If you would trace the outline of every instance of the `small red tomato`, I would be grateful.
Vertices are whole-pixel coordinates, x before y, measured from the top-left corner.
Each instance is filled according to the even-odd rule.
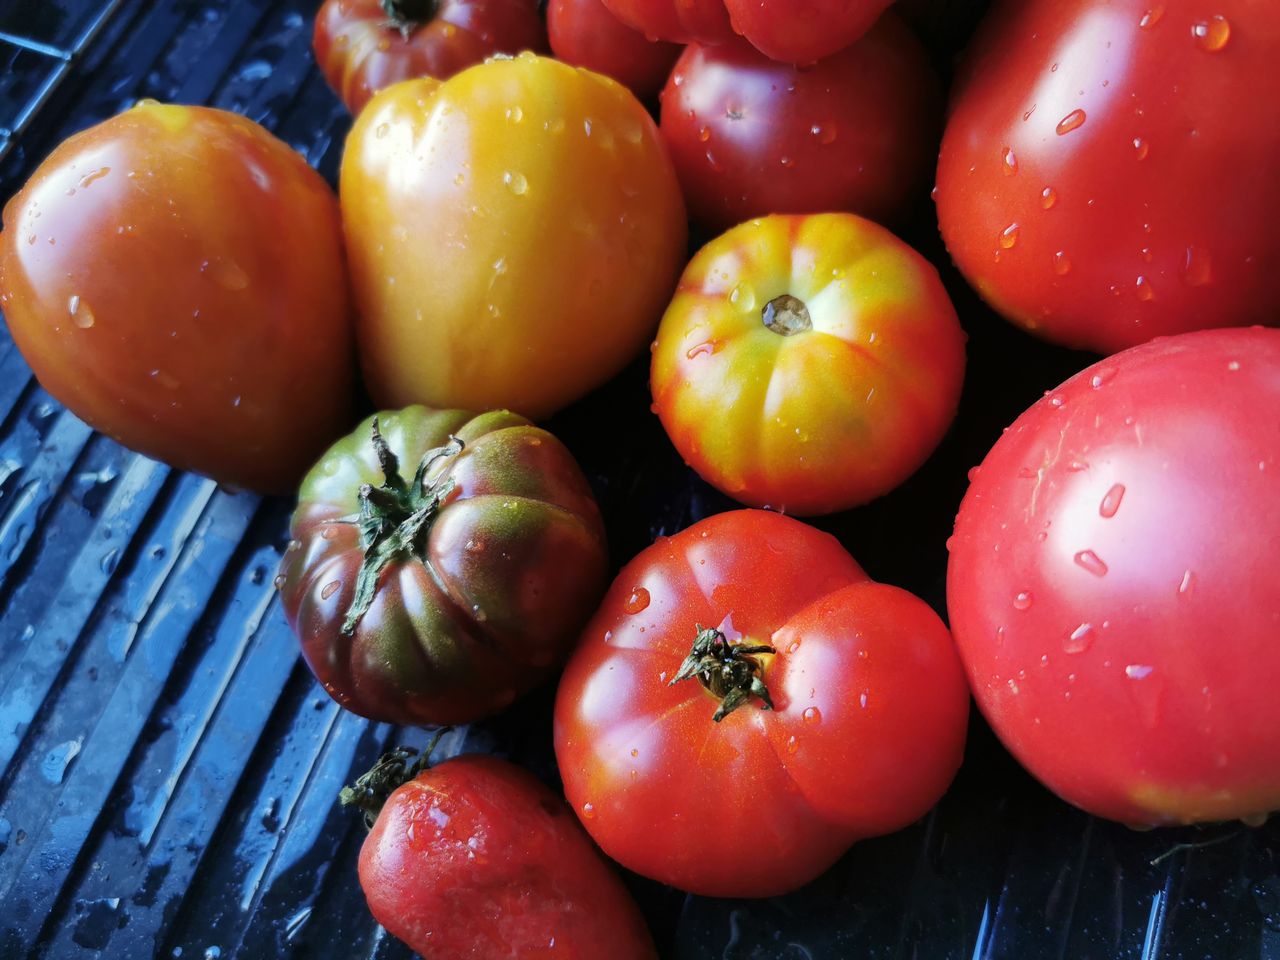
[[[286,617],[299,638],[308,664],[335,701],[363,716],[399,724],[466,723],[498,711],[549,674],[588,617],[605,583],[607,556],[601,519],[589,488],[571,454],[553,436],[514,414],[498,411],[482,414],[411,407],[371,419],[331,447],[303,481],[278,582]]]
[[[957,81],[938,165],[936,198],[941,233],[956,264],[984,299],[1012,322],[1051,342],[1108,354],[1159,336],[1212,327],[1277,323],[1280,316],[1280,96],[1265,93],[1235,107],[1242,90],[1275,90],[1280,56],[1280,3],[1245,0],[1166,4],[1143,0],[1009,0],[993,8],[975,42],[967,68]]]
[[[375,768],[342,793],[342,804],[360,807],[373,824],[360,852],[357,872],[371,913],[388,931],[430,960],[475,960],[479,958],[532,958],[538,960],[657,960],[652,942],[635,902],[559,798],[522,769],[491,756],[461,756],[422,770],[426,754],[414,763],[412,750],[401,748],[383,757]]]
[[[1257,329],[1200,331],[1162,339],[1122,352],[1077,374],[1026,411],[996,443],[977,472],[960,509],[951,546],[947,588],[951,622],[978,702],[999,737],[1028,769],[1063,798],[1096,815],[1134,824],[1154,825],[1261,816],[1280,807],[1280,424],[1280,331]]]
[[[349,426],[354,362],[352,316],[337,202],[327,184],[297,153],[254,122],[220,109],[145,102],[71,137],[55,149],[5,207],[0,246],[0,302],[14,340],[45,389],[92,426],[130,448],[231,485],[275,493],[290,490],[325,445]]]
[[[551,0],[547,10],[547,26],[551,48],[557,58],[572,65],[584,67],[614,78],[631,89],[638,98],[648,101],[661,89],[680,51],[677,44],[649,40],[642,34],[619,21],[599,0]]]
[[[375,92],[402,80],[421,77],[446,78],[497,53],[515,54],[524,50],[541,51],[546,47],[545,31],[534,0],[326,0],[316,17],[313,41],[316,58],[328,82],[355,115]]]
[[[787,892],[811,880],[837,860],[854,841],[898,829],[923,815],[941,797],[961,762],[969,695],[947,627],[923,601],[898,588],[872,582],[834,538],[791,518],[765,511],[737,511],[714,516],[647,548],[621,571],[560,680],[555,710],[555,751],[569,802],[602,850],[631,870],[687,891],[710,896],[761,897]]]
[[[852,211],[881,222],[895,218],[915,197],[923,198],[939,129],[940,97],[936,78],[921,45],[899,19],[887,14],[865,37],[842,51],[804,69],[770,60],[741,40],[713,47],[691,46],[681,55],[662,95],[661,132],[669,145],[692,219],[710,229],[723,230],[751,217],[777,213]]]
[[[958,405],[965,363],[965,336],[933,265],[886,230],[851,213],[806,216],[775,216],[742,224],[708,244],[693,258],[661,323],[652,356],[651,381],[654,407],[679,454],[707,481],[741,502],[804,514],[825,513],[866,502],[895,488],[925,461],[950,425]]]
[[[681,44],[694,42],[717,43],[732,39],[734,35],[723,0],[602,0],[605,6],[622,22],[649,38]]]

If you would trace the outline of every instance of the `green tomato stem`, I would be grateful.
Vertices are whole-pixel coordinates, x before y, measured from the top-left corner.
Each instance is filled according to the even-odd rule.
[[[391,793],[400,786],[414,779],[430,766],[430,758],[442,737],[453,728],[442,727],[437,730],[425,749],[419,752],[408,746],[397,746],[379,758],[372,768],[357,779],[353,785],[343,787],[339,794],[339,802],[344,807],[354,807],[362,812],[366,829],[371,829]]]
[[[771,710],[773,706],[770,694],[763,680],[757,673],[762,667],[754,655],[777,652],[771,645],[732,644],[718,629],[704,629],[698,624],[697,633],[690,652],[668,685],[697,677],[709,691],[722,701],[711,719],[717,723],[745,703],[753,694],[762,701],[762,709]]]

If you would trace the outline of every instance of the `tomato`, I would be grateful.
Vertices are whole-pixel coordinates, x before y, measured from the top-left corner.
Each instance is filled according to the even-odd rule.
[[[642,100],[649,100],[661,89],[681,49],[675,44],[647,40],[644,35],[620,22],[599,0],[551,0],[547,9],[547,27],[551,46],[557,58],[567,63],[585,67],[612,77],[629,88]]]
[[[899,19],[887,14],[865,37],[844,50],[805,69],[769,60],[742,41],[711,47],[689,46],[678,62],[662,96],[661,132],[669,145],[693,220],[720,231],[756,215],[850,210],[881,221],[895,217],[923,191],[935,148],[940,99],[936,79],[921,45]]]
[[[588,627],[561,680],[555,708],[555,748],[567,799],[601,849],[633,871],[695,893],[714,896],[768,896],[794,889],[825,870],[856,840],[900,828],[924,814],[945,791],[962,758],[969,695],[948,630],[925,602],[898,588],[872,582],[833,537],[783,515],[762,511],[737,511],[711,517],[649,547],[622,570]]]
[[[1259,329],[1195,332],[1130,349],[1083,371],[1031,407],[993,447],[973,480],[957,519],[948,576],[950,618],[977,700],[1000,738],[1028,769],[1064,799],[1100,816],[1145,826],[1255,816],[1280,807],[1280,658],[1275,642],[1280,631],[1280,421],[1269,412],[1280,408],[1280,332]]]
[[[491,756],[460,756],[422,770],[425,758],[411,763],[412,751],[400,747],[342,794],[343,804],[361,806],[375,819],[359,853],[358,873],[371,913],[388,931],[431,960],[510,957],[573,960],[655,960],[656,953],[637,906],[558,796],[517,766]]]
[[[341,175],[341,200],[359,317],[358,338],[369,390],[383,407],[418,402],[478,409],[505,407],[539,418],[582,396],[617,373],[650,339],[685,257],[686,223],[678,182],[652,119],[626,89],[608,78],[543,58],[526,55],[476,66],[443,83],[425,78],[384,90],[358,117],[347,144]]]
[[[757,49],[770,58],[787,63],[810,64],[839,51],[863,35],[893,0],[602,0],[621,21],[654,38],[682,43],[718,44],[731,40],[736,33],[742,35]]]
[[[1209,8],[1134,0],[1010,0],[992,12],[956,91],[939,161],[936,197],[942,234],[957,265],[984,298],[1011,321],[1052,342],[1109,353],[1164,335],[1209,327],[1275,323],[1280,311],[1280,184],[1274,169],[1280,150],[1280,98],[1260,96],[1245,109],[1228,108],[1240,93],[1273,76],[1280,53],[1280,5],[1243,0],[1226,0]]]
[[[145,102],[70,138],[52,153],[5,208],[0,247],[0,300],[13,338],[43,386],[82,420],[132,449],[237,486],[268,492],[289,491],[323,447],[349,426],[352,386],[352,324],[337,205],[327,184],[292,150],[251,121],[222,110]]]
[[[678,452],[705,480],[742,502],[803,514],[830,512],[865,502],[895,488],[922,464],[947,430],[957,408],[965,364],[964,334],[936,271],[926,260],[883,228],[852,214],[768,217],[738,226],[705,246],[690,263],[659,329],[652,360],[651,383],[655,409]]]
[[[464,723],[497,712],[549,674],[589,615],[604,585],[607,557],[600,514],[575,460],[553,436],[509,412],[473,413],[413,407],[371,418],[331,448],[304,480],[278,582],[287,619],[300,639],[307,664],[338,703],[362,716],[399,724]]]
[[[402,80],[423,77],[444,79],[497,53],[515,54],[525,50],[540,51],[546,48],[545,31],[534,0],[325,0],[316,16],[313,44],[317,61],[331,87],[356,115],[375,92]]]

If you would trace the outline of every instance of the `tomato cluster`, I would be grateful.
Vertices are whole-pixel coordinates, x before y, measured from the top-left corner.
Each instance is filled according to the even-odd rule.
[[[343,795],[371,820],[359,873],[375,917],[429,956],[653,957],[637,908],[598,851],[645,876],[705,896],[768,897],[810,882],[855,842],[914,822],[942,797],[963,758],[970,690],[997,735],[1030,772],[1067,801],[1102,816],[1144,826],[1264,817],[1280,805],[1280,579],[1280,332],[1255,326],[1280,317],[1280,100],[1258,97],[1247,114],[1227,106],[1235,90],[1261,88],[1280,52],[1280,9],[1248,0],[1221,0],[1213,15],[1130,0],[1006,0],[992,9],[954,83],[943,133],[939,73],[909,27],[880,0],[552,0],[544,24],[532,0],[326,0],[315,21],[316,59],[354,113],[337,196],[299,157],[252,122],[218,110],[144,103],[63,143],[6,206],[0,248],[0,301],[16,342],[45,386],[91,424],[141,452],[264,493],[300,489],[277,586],[309,667],[338,703],[367,717],[408,725],[467,723],[498,712],[563,667],[554,705],[554,748],[568,804],[513,765],[480,756],[427,764],[395,751]],[[1051,343],[1111,354],[1048,392],[995,442],[959,506],[946,577],[950,629],[923,599],[871,579],[835,538],[788,516],[848,511],[900,487],[942,443],[962,401],[967,335],[936,265],[890,231],[919,215],[936,158],[936,223],[959,272],[997,313]],[[637,360],[648,343],[652,407],[680,458],[707,483],[753,509],[720,513],[651,544],[609,580],[605,521],[574,455],[535,421],[575,403]],[[354,426],[356,366],[380,411]],[[1004,395],[997,379],[965,393]]]

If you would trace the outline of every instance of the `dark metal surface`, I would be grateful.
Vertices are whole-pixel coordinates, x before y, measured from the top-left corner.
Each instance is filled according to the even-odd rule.
[[[379,931],[367,915],[353,869],[363,830],[334,806],[336,791],[389,743],[424,739],[340,712],[301,665],[271,588],[290,504],[231,493],[123,450],[90,430],[41,391],[5,332],[0,334],[0,957],[404,957],[409,953]],[[1022,774],[975,719],[966,766],[938,810],[895,836],[860,844],[822,879],[792,896],[756,903],[695,899],[631,877],[665,957],[759,960],[814,958],[1085,958],[1280,960],[1279,829],[1226,826],[1139,834],[1068,809]],[[9,196],[58,140],[147,96],[233,108],[263,122],[333,181],[349,119],[314,69],[309,43],[314,1],[284,0],[0,0],[0,199]],[[943,269],[971,338],[969,379],[960,422],[929,465],[903,489],[867,508],[825,520],[874,576],[913,589],[942,610],[945,540],[970,467],[1026,404],[1088,360],[1026,340],[987,313],[953,272]],[[602,501],[617,565],[653,539],[729,505],[681,466],[649,412],[643,365],[551,423],[584,464]],[[502,717],[447,737],[444,751],[485,750],[512,756],[552,783],[556,776],[549,744],[551,688],[543,688]],[[934,8],[955,21],[921,24],[943,61],[962,43],[975,5],[951,2]],[[944,266],[930,211],[903,233]]]

